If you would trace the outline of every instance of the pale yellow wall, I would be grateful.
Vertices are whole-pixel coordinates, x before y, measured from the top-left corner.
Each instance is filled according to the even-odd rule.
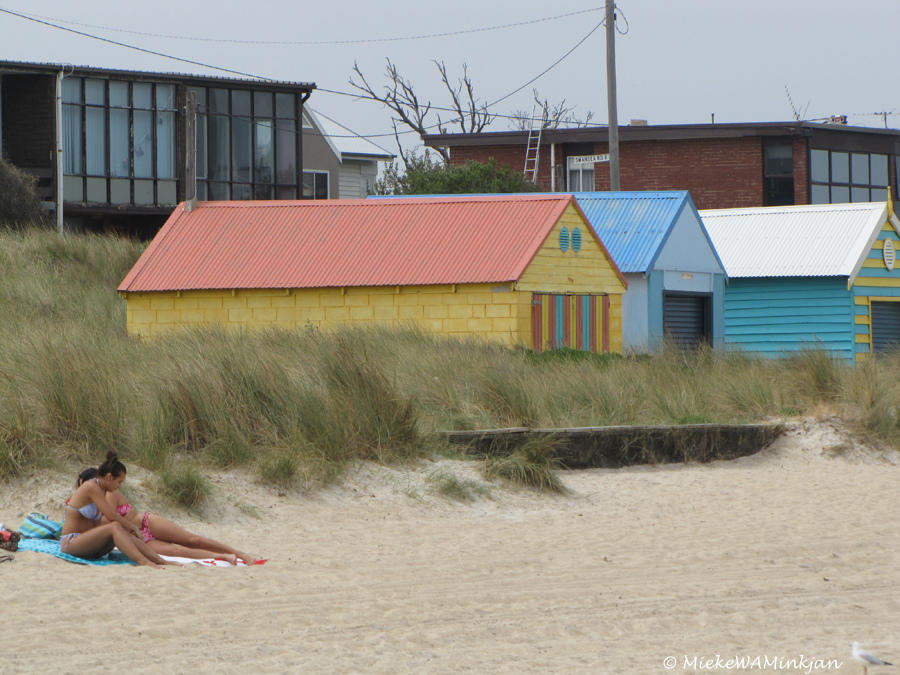
[[[591,232],[590,226],[571,204],[567,209],[517,283],[517,289],[522,290],[553,293],[590,294],[624,294],[625,287]],[[559,247],[559,232],[564,225],[571,232],[577,226],[582,232],[582,246],[580,252],[574,252],[571,247],[564,253]]]
[[[277,327],[291,329],[309,326],[327,330],[343,324],[400,326],[414,324],[428,331],[455,337],[478,337],[509,345],[530,344],[530,312],[531,294],[514,291],[511,283],[446,286],[390,287],[304,289],[280,290],[194,291],[126,294],[128,334],[147,336],[160,335],[179,327],[215,324],[235,328],[256,328]]]

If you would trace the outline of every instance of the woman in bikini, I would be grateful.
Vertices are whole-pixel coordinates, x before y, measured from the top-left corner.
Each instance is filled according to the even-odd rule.
[[[107,494],[118,490],[126,476],[126,469],[114,452],[109,452],[104,463],[100,465],[95,476],[83,482],[66,503],[65,514],[60,542],[60,551],[74,556],[91,559],[99,558],[108,553],[115,547],[139,565],[158,567],[167,563],[141,539],[139,528],[118,514],[107,498]],[[100,523],[104,516],[108,522]]]
[[[116,510],[117,515],[127,520],[132,527],[137,527],[143,541],[148,546],[157,554],[178,557],[195,559],[216,558],[224,560],[234,565],[240,560],[249,565],[256,563],[258,558],[247,554],[215,540],[192,533],[176,525],[164,517],[147,512],[138,513],[119,490],[112,490],[105,495],[110,506]],[[80,472],[78,480],[79,485],[97,476],[98,469],[90,468]]]

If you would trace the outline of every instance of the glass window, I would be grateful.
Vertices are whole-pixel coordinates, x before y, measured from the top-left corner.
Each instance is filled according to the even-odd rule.
[[[85,103],[91,105],[105,105],[105,81],[94,79],[87,79],[84,81],[85,91]]]
[[[285,93],[276,93],[275,98],[276,116],[280,118],[286,118],[295,119],[295,112],[294,95]]]
[[[274,149],[272,120],[256,120],[254,125],[255,129],[254,166],[254,182],[270,184],[274,182]]]
[[[207,119],[205,115],[198,115],[196,130],[196,173],[198,179],[207,178]]]
[[[294,200],[297,198],[296,189],[294,186],[287,187],[279,186],[276,189],[276,199],[283,200],[285,199],[290,200]]]
[[[134,108],[145,109],[152,109],[152,85],[148,83],[133,83],[133,102]]]
[[[827,185],[814,185],[811,186],[810,195],[810,202],[813,204],[824,204],[829,203],[829,189]]]
[[[83,153],[82,146],[82,108],[77,105],[63,105],[63,117],[62,121],[63,133],[63,150],[64,174],[81,174]]]
[[[888,186],[888,159],[887,155],[877,154],[870,155],[871,169],[871,185],[876,186]]]
[[[152,154],[152,112],[136,109],[133,113],[133,123],[134,131],[133,140],[134,144],[133,159],[134,176],[141,178],[151,178],[153,169]]]
[[[790,143],[766,144],[764,151],[764,173],[766,176],[787,175],[793,175],[793,149]]]
[[[869,189],[860,187],[853,186],[851,189],[851,202],[869,202]]]
[[[62,95],[64,103],[81,103],[82,80],[79,78],[64,78],[62,84]]]
[[[831,182],[838,183],[849,183],[849,155],[845,152],[831,152]]]
[[[303,171],[303,197],[307,199],[328,199],[328,172],[311,172]]]
[[[249,182],[251,178],[252,136],[250,119],[243,117],[233,117],[232,122],[232,180],[239,182]]]
[[[215,115],[209,118],[208,170],[208,178],[215,180],[230,180],[230,121],[227,116]],[[211,193],[215,193],[211,186]],[[218,198],[213,195],[213,199]]]
[[[210,112],[215,112],[224,114],[228,114],[229,110],[228,98],[229,100],[228,89],[210,89],[208,103]]]
[[[109,113],[109,142],[110,164],[110,175],[124,177],[130,176],[130,165],[129,142],[130,135],[129,124],[129,113],[127,109],[111,109]]]
[[[175,110],[175,89],[174,85],[168,85],[158,84],[156,87],[156,107],[160,110]]]
[[[254,92],[253,96],[254,108],[254,115],[260,117],[273,117],[273,95],[269,92]]]
[[[129,107],[128,87],[128,82],[116,81],[109,81],[109,90],[110,106],[125,108]]]
[[[254,186],[254,194],[253,198],[257,200],[271,200],[273,197],[273,185],[262,185],[258,184]]]
[[[871,201],[875,202],[878,201],[888,201],[888,188],[872,188],[871,193]]]
[[[294,120],[278,120],[276,124],[276,179],[279,184],[296,185],[296,147],[295,124]]]
[[[812,149],[810,153],[810,170],[811,180],[815,182],[825,183],[829,182],[829,172],[828,168],[829,156],[829,150]]]
[[[90,175],[99,176],[106,176],[106,124],[105,109],[97,107],[87,107],[85,113],[86,173]]]
[[[175,112],[157,112],[157,177],[163,179],[175,179]]]
[[[247,184],[240,184],[239,183],[231,185],[232,197],[233,200],[250,200],[252,197],[251,186]]]
[[[208,182],[208,198],[211,200],[226,200],[230,199],[229,183],[221,182]]]
[[[833,185],[831,188],[831,192],[830,203],[846,203],[850,201],[850,195],[849,186],[839,186]]]
[[[232,106],[231,111],[231,115],[249,116],[251,113],[251,92],[236,90],[231,92],[231,102]]]
[[[858,185],[869,183],[869,154],[851,153],[851,182]]]

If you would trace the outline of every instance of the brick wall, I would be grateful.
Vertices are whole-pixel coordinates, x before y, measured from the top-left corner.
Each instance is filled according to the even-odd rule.
[[[654,141],[632,141],[620,144],[620,182],[622,190],[688,190],[698,209],[762,206],[763,200],[762,139],[758,137],[745,138]],[[516,169],[524,165],[525,143],[520,146],[486,147],[456,147],[451,150],[451,162],[460,163],[470,159],[485,161],[491,157]],[[549,147],[541,147],[539,181],[545,189],[550,189]],[[609,164],[595,164],[595,190],[609,190]],[[596,143],[593,153],[604,153],[608,151],[606,143]],[[798,177],[797,181],[798,199],[807,182]],[[562,146],[557,146],[557,162],[562,163]],[[797,144],[804,141],[798,141],[795,145],[795,167],[798,162]],[[565,185],[558,185],[557,190],[562,191]]]
[[[24,169],[37,168],[52,169],[55,140],[55,78],[50,75],[7,75],[0,78],[2,109],[3,142],[3,157],[18,167]]]

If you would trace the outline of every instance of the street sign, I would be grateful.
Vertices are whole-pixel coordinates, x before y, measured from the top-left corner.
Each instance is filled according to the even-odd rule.
[[[610,158],[610,154],[593,154],[595,155],[575,156],[569,156],[569,162],[573,165],[584,165],[602,162],[608,162]]]

